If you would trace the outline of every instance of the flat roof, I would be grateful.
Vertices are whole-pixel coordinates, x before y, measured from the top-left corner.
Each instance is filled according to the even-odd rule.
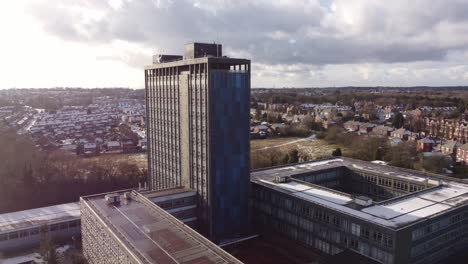
[[[202,58],[197,58],[180,60],[176,61],[162,63],[152,64],[154,65],[145,66],[145,70],[152,69],[168,68],[171,67],[182,66],[195,64],[208,63],[216,63],[239,64],[243,64],[250,63],[250,60],[246,59],[235,58],[223,57],[200,57]]]
[[[173,195],[184,193],[195,193],[196,195],[196,192],[188,188],[184,187],[175,187],[177,188],[173,188],[157,191],[153,191],[139,192],[142,194],[146,197],[149,198],[156,198]]]
[[[313,203],[392,229],[398,229],[414,223],[421,220],[436,216],[443,212],[468,204],[468,185],[457,179],[433,175],[427,175],[414,171],[345,158],[332,159],[305,163],[256,171],[251,172],[251,181]],[[415,183],[426,183],[428,188],[423,190],[387,200],[359,209],[349,206],[353,199],[351,195],[305,182],[293,180],[286,183],[274,183],[275,176],[291,176],[330,169],[344,167],[353,170],[359,170],[396,179],[400,178]]]
[[[194,264],[211,263],[241,263],[241,262],[169,214],[154,204],[147,198],[135,191],[131,191],[131,200],[126,200],[121,197],[121,204],[117,206],[107,204],[104,199],[104,195],[99,195],[83,197],[81,199],[109,226],[111,231],[126,245],[131,244],[130,250],[142,263],[190,263]]]
[[[35,227],[40,226],[46,224],[57,222],[61,222],[69,220],[80,219],[80,204],[77,202],[73,203],[63,204],[52,206],[20,211],[2,214],[0,216],[0,233],[7,232]]]

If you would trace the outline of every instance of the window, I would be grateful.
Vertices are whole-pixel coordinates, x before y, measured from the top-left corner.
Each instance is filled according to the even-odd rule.
[[[461,216],[459,213],[458,215],[452,216],[450,219],[450,223],[452,224],[457,222],[461,220]]]
[[[360,225],[353,223],[351,223],[351,232],[353,235],[360,236]]]
[[[359,244],[358,240],[354,239],[351,239],[350,246],[350,247],[354,249],[359,250]]]
[[[20,238],[28,237],[29,236],[29,232],[26,230],[22,231],[20,231],[19,234]]]
[[[378,242],[382,241],[383,234],[378,231],[375,231],[373,234],[373,239],[374,241],[378,241]]]
[[[340,220],[337,216],[333,216],[333,217],[332,221],[335,226],[339,227],[340,225]]]
[[[58,224],[54,224],[50,226],[50,231],[57,231],[59,229],[59,225]]]
[[[370,232],[368,228],[364,227],[361,229],[361,236],[367,239],[369,239],[370,235]]]
[[[31,237],[33,235],[38,235],[39,233],[39,228],[35,228],[31,230],[30,229],[30,233]]]
[[[18,232],[12,232],[7,235],[9,235],[9,239],[17,239],[19,236]]]
[[[8,238],[7,234],[0,234],[0,241],[4,241],[8,239]]]

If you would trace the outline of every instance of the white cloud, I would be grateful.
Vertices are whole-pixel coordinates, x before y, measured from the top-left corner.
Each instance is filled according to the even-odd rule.
[[[253,59],[252,85],[258,87],[381,85],[466,85],[468,49],[468,2],[461,0],[400,0],[386,1],[364,0],[310,0],[290,1],[180,0],[108,0],[104,1],[82,0],[17,0],[0,3],[0,27],[2,46],[0,53],[0,69],[4,74],[0,80],[0,87],[81,86],[120,86],[143,87],[143,66],[150,63],[152,52],[182,53],[184,43],[192,41],[212,41],[219,38],[227,55]]]

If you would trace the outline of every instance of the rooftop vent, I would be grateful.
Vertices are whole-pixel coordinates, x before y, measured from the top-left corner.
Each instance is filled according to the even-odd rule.
[[[290,180],[289,176],[275,176],[274,180],[272,180],[276,183],[286,183],[290,181]]]
[[[181,60],[183,59],[183,56],[179,55],[170,55],[162,54],[158,54],[153,56],[153,64],[156,64],[169,62]]]
[[[373,204],[373,199],[365,196],[355,196],[353,200],[355,204],[362,206],[369,206]]]
[[[107,204],[112,205],[110,204],[116,205],[120,205],[120,195],[117,193],[113,193],[111,194],[107,194],[105,195],[105,199],[107,203]]]

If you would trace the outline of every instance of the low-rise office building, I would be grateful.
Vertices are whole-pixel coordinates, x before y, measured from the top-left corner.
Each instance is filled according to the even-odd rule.
[[[196,227],[197,215],[197,194],[195,191],[182,187],[170,189],[159,191],[155,191],[141,192],[144,196],[157,205],[181,221],[185,224],[191,227]]]
[[[148,198],[134,190],[129,192],[94,195],[80,198],[82,214],[82,230],[83,252],[89,263],[221,263],[242,263],[226,252],[158,206]]]
[[[73,237],[80,237],[80,207],[79,203],[64,204],[27,210],[2,214],[0,216],[0,253],[6,253],[13,251],[21,250],[38,247],[41,236],[41,232],[47,232],[47,235],[55,242],[59,242],[69,240]]]
[[[468,246],[468,185],[457,179],[434,175],[429,176],[413,171],[344,158],[340,158],[292,165],[255,171],[251,173],[252,188],[251,193],[254,219],[256,226],[267,231],[277,231],[305,245],[319,250],[327,254],[334,255],[348,249],[368,257],[382,263],[396,264],[415,263],[437,263]]]

